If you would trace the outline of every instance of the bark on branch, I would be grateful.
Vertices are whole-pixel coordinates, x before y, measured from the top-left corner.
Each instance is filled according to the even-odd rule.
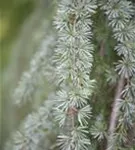
[[[110,138],[112,140],[114,139],[112,138],[116,128],[118,113],[119,115],[119,109],[118,105],[120,100],[122,91],[124,86],[124,80],[125,82],[124,77],[120,77],[117,87],[116,92],[114,99],[114,102],[112,107],[112,111],[110,119],[110,121],[109,125],[110,123],[109,128],[109,135],[107,147],[107,150],[109,149],[109,142]],[[112,143],[114,142],[112,141],[111,141]]]

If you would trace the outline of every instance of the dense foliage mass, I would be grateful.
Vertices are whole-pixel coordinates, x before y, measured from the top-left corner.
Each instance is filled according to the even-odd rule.
[[[53,25],[56,31],[52,32],[49,32],[47,38],[45,38],[41,47],[36,53],[32,59],[29,70],[23,74],[20,82],[14,93],[13,97],[16,105],[20,107],[27,104],[29,99],[32,104],[34,92],[40,87],[44,88],[38,93],[41,97],[46,88],[42,84],[44,79],[48,78],[50,83],[53,88],[48,97],[35,112],[28,114],[23,123],[18,127],[18,131],[12,133],[11,137],[7,143],[6,142],[5,150],[63,150],[135,150],[135,7],[133,2],[125,0],[63,0],[58,1],[57,12],[54,18]]]

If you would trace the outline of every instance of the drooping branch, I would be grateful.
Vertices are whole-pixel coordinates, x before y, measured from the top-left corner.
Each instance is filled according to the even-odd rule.
[[[108,0],[108,2],[101,7],[105,10],[105,14],[106,14],[109,21],[109,24],[112,28],[114,35],[113,34],[114,39],[116,39],[118,43],[116,47],[114,48],[117,52],[117,55],[122,58],[118,62],[116,66],[116,70],[118,73],[120,77],[117,87],[113,105],[110,122],[109,131],[107,150],[118,149],[120,149],[125,141],[127,134],[127,130],[122,127],[132,126],[131,125],[132,115],[131,115],[134,111],[131,106],[132,101],[131,94],[130,96],[128,95],[127,97],[127,92],[131,89],[128,87],[127,89],[126,86],[125,79],[129,80],[129,78],[133,76],[135,72],[134,54],[132,45],[133,40],[135,37],[134,23],[131,20],[132,16],[134,12],[134,8],[131,2],[130,2],[126,0],[121,1],[117,0],[112,1]],[[127,119],[130,115],[131,120]],[[127,8],[125,11],[125,7]],[[125,92],[126,90],[126,94],[124,94]]]
[[[76,150],[87,149],[90,144],[90,140],[87,137],[85,133],[89,132],[85,129],[88,125],[88,120],[91,115],[91,108],[87,100],[89,96],[91,96],[92,91],[94,83],[89,77],[92,65],[93,59],[93,45],[91,42],[92,33],[91,28],[92,23],[91,19],[91,15],[95,12],[96,7],[95,1],[87,0],[74,0],[66,1],[64,0],[60,3],[55,22],[56,28],[58,32],[58,42],[57,47],[55,53],[54,60],[56,67],[56,72],[57,76],[56,80],[58,84],[57,84],[60,88],[56,93],[56,101],[57,103],[55,107],[55,111],[56,119],[59,123],[60,127],[63,127],[66,132],[62,131],[58,137],[58,144],[61,150]]]
[[[55,137],[52,121],[52,114],[49,113],[51,112],[53,103],[50,103],[54,97],[52,96],[54,95],[53,93],[49,95],[48,100],[45,100],[43,104],[39,107],[37,111],[33,112],[26,117],[19,127],[20,128],[16,131],[12,133],[11,138],[10,140],[6,142],[5,149],[6,150],[26,150],[30,149],[35,150],[39,149],[40,142],[44,139],[45,139],[44,144],[45,144],[45,148],[49,148],[47,147],[51,146],[50,143],[48,136],[52,134],[53,133],[55,139]]]
[[[51,48],[53,49],[52,43],[54,43],[54,34],[50,34],[46,39],[44,39],[41,45],[39,50],[35,53],[31,61],[30,62],[30,66],[28,71],[24,72],[22,76],[20,81],[19,82],[18,86],[15,90],[13,95],[13,99],[15,99],[15,104],[19,106],[26,103],[29,100],[33,99],[33,95],[37,89],[39,83],[44,83],[45,75],[45,69],[47,70],[49,63],[48,57],[50,52],[49,52]]]

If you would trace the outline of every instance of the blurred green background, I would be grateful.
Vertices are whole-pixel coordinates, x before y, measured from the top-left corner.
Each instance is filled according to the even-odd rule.
[[[45,38],[46,34],[47,26],[51,29],[51,26],[48,25],[52,22],[52,17],[55,11],[55,0],[1,0],[0,3],[0,80],[0,136],[0,150],[2,150],[4,143],[7,139],[12,130],[13,130],[26,115],[31,109],[29,105],[25,107],[17,109],[12,104],[12,95],[15,88],[21,76],[22,72],[28,69],[29,65],[29,61],[30,61],[35,51],[37,51],[42,40]]]

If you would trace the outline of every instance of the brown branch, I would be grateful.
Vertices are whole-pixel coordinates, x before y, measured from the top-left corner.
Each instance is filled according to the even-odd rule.
[[[77,108],[73,107],[70,107],[68,110],[68,114],[67,112],[69,118],[70,116],[71,119],[72,128],[73,130],[75,126],[75,122],[74,118],[75,120],[75,115],[76,115],[78,111]]]
[[[117,87],[116,92],[114,99],[114,103],[113,103],[111,116],[110,120],[109,131],[109,136],[108,140],[109,140],[111,139],[112,140],[113,135],[114,134],[117,122],[118,112],[119,114],[119,109],[118,105],[120,100],[122,91],[124,86],[125,79],[122,77],[120,77]],[[107,148],[108,150],[109,148],[109,141],[108,141]],[[110,141],[112,142],[114,141],[112,141]]]
[[[103,39],[100,44],[100,48],[99,55],[102,57],[104,57],[105,53],[105,41]]]

